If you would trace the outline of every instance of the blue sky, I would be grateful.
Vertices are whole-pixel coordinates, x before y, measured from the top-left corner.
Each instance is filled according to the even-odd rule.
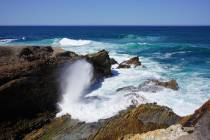
[[[210,25],[210,0],[0,0],[0,25]]]

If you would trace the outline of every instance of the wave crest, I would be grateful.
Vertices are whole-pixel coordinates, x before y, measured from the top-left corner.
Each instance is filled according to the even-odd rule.
[[[59,43],[61,46],[81,46],[90,44],[92,42],[89,40],[77,40],[66,38],[64,38],[60,40]]]

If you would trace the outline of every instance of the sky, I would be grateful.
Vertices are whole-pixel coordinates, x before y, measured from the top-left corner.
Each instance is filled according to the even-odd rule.
[[[0,0],[0,25],[210,25],[210,0]]]

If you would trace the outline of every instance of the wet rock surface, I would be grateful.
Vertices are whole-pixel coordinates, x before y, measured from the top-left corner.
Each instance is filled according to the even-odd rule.
[[[123,61],[123,62],[119,64],[118,68],[129,68],[133,66],[134,67],[140,66],[141,64],[140,59],[139,61],[139,57],[134,57],[126,61]]]
[[[110,59],[107,51],[105,50],[100,50],[102,51],[97,52],[99,53],[89,54],[85,56],[88,61],[93,65],[94,69],[94,76],[97,77],[105,77],[103,76],[107,77],[112,75],[111,68],[111,59]]]

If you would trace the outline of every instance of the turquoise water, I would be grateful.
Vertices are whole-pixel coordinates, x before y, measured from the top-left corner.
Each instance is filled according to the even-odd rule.
[[[98,96],[102,97],[102,101],[95,100],[91,103],[86,104],[79,109],[80,111],[72,114],[85,114],[86,117],[80,118],[80,116],[75,115],[75,117],[85,121],[95,121],[99,119],[109,117],[115,114],[120,110],[124,109],[131,104],[131,100],[136,99],[139,103],[152,102],[156,102],[162,105],[166,105],[172,108],[178,115],[186,115],[191,113],[210,98],[210,27],[127,27],[110,27],[56,27],[0,27],[0,45],[51,45],[54,47],[59,47],[82,54],[97,52],[102,49],[105,49],[109,51],[110,57],[115,58],[119,63],[134,56],[139,56],[142,63],[146,68],[142,67],[138,67],[129,69],[117,69],[113,66],[113,73],[119,73],[112,77],[105,79],[101,87],[93,91],[85,96]],[[167,89],[162,90],[156,93],[142,92],[136,93],[140,96],[125,96],[126,93],[116,93],[116,89],[122,87],[132,85],[137,86],[148,79],[159,79],[163,81],[173,79],[177,80],[180,87],[178,91]],[[94,119],[92,113],[101,114]]]

